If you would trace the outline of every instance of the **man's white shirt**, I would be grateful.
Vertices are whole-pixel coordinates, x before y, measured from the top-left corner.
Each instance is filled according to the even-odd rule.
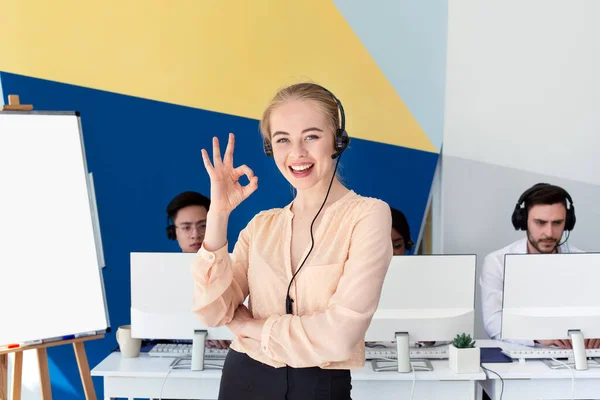
[[[504,283],[504,259],[506,254],[527,254],[527,238],[523,238],[503,248],[493,252],[487,255],[484,260],[480,276],[481,298],[484,328],[490,338],[500,340],[501,330],[503,289]],[[583,251],[564,244],[558,247],[558,253],[578,253]],[[531,346],[535,345],[533,340],[529,341],[513,341],[516,343]]]

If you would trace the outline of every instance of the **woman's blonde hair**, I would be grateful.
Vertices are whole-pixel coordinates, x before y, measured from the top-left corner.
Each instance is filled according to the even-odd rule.
[[[278,91],[264,111],[260,123],[260,130],[263,138],[270,142],[272,131],[271,133],[270,119],[273,111],[278,107],[290,100],[302,100],[311,101],[325,116],[334,133],[334,142],[335,140],[335,134],[340,125],[340,120],[338,104],[332,93],[321,86],[313,83],[306,82],[291,85]]]

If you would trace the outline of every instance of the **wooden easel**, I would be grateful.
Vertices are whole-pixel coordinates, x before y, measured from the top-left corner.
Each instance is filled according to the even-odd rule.
[[[38,358],[38,366],[40,377],[42,400],[52,400],[51,386],[48,365],[47,348],[69,344],[73,345],[86,400],[97,400],[84,345],[85,341],[100,339],[104,338],[104,333],[99,335],[87,336],[73,339],[57,341],[15,348],[0,350],[0,400],[8,400],[8,354],[15,353],[12,380],[12,389],[11,400],[21,400],[23,356],[23,352],[27,350],[36,350]],[[30,111],[34,108],[32,104],[20,104],[19,95],[8,95],[9,104],[2,106],[2,111]]]
[[[47,348],[57,346],[69,344],[73,345],[86,400],[97,400],[84,345],[85,341],[101,339],[105,336],[102,334],[66,340],[39,344],[11,349],[0,350],[0,400],[8,400],[8,353],[15,353],[12,382],[12,400],[21,400],[22,378],[23,352],[27,350],[36,350],[38,358],[38,365],[40,377],[42,400],[52,400],[51,387],[48,366]]]
[[[8,98],[9,104],[2,107],[3,112],[4,111],[30,111],[33,109],[33,105],[29,104],[20,104],[19,96],[17,95],[9,95]]]

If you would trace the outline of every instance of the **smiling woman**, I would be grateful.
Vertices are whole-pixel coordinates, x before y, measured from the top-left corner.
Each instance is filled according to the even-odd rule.
[[[280,172],[297,191],[293,202],[281,208],[264,211],[255,216],[240,234],[231,258],[227,250],[226,234],[229,216],[234,209],[258,188],[258,179],[247,165],[233,167],[234,138],[232,133],[222,159],[218,139],[214,137],[212,163],[206,150],[202,151],[205,166],[211,181],[211,207],[208,213],[204,241],[191,268],[194,280],[194,311],[203,324],[210,326],[227,325],[236,335],[223,368],[219,399],[350,399],[351,383],[350,370],[361,368],[365,362],[364,335],[377,306],[385,275],[392,257],[390,207],[381,200],[361,196],[346,188],[336,177],[337,165],[349,142],[341,102],[327,89],[313,83],[302,83],[285,88],[278,92],[263,114],[261,128],[265,153],[273,158]],[[245,174],[250,182],[242,187],[238,179]],[[249,295],[250,309],[242,304]]]

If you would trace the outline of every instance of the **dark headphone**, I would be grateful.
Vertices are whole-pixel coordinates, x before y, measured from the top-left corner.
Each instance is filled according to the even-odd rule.
[[[551,188],[559,189],[563,194],[565,199],[568,203],[564,230],[570,231],[574,228],[576,220],[574,205],[572,198],[566,190],[557,186],[544,183],[538,183],[525,191],[519,198],[512,215],[512,224],[516,230],[527,230],[527,226],[528,212],[526,204],[524,204],[532,194],[542,189]]]
[[[168,215],[167,218],[167,225],[166,230],[167,238],[170,240],[175,240],[177,239],[176,234],[176,230],[175,226],[172,222],[170,217]]]
[[[344,109],[340,100],[330,91],[324,87],[319,85],[314,84],[321,88],[332,96],[332,97],[336,102],[338,107],[340,119],[340,127],[336,129],[335,138],[335,153],[331,156],[334,160],[341,155],[349,146],[350,138],[348,134],[345,129],[345,114]],[[264,151],[267,156],[272,157],[273,153],[272,146],[269,140],[265,137],[263,140],[263,145]]]
[[[407,251],[411,251],[414,245],[414,243],[410,237],[405,243],[405,248]]]

